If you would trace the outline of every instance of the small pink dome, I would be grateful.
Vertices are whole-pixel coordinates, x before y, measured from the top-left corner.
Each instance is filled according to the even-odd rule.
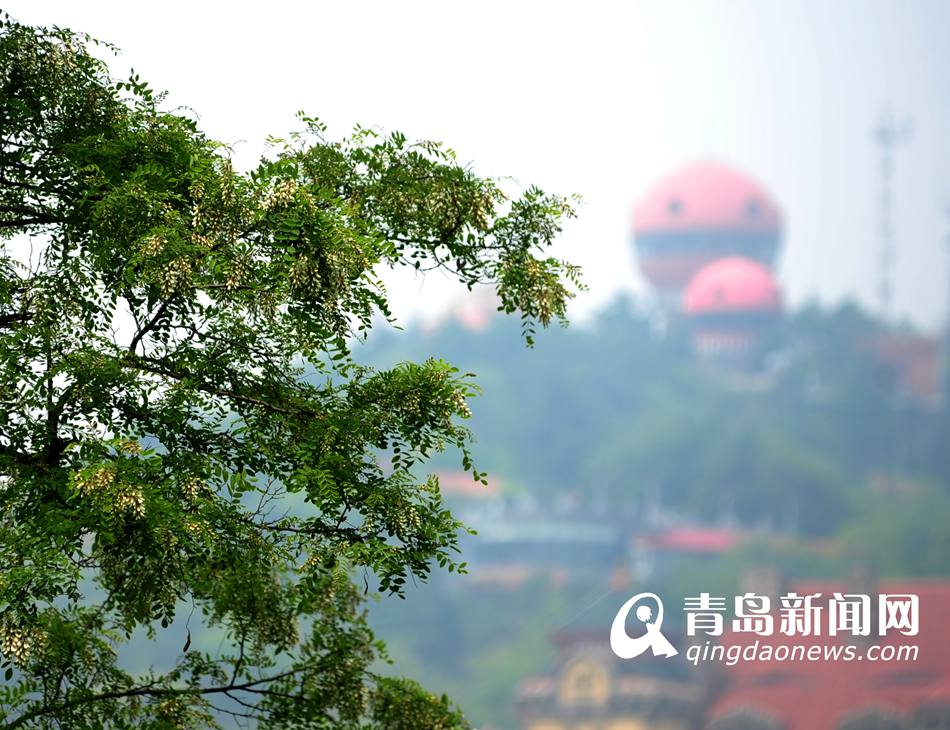
[[[699,315],[733,313],[776,312],[781,309],[781,295],[772,275],[764,266],[752,260],[740,257],[728,257],[708,264],[696,273],[686,287],[683,303],[684,311],[689,315]]]

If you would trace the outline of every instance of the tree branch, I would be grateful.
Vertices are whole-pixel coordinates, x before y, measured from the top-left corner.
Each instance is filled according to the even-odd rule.
[[[129,352],[135,353],[138,345],[146,334],[155,328],[171,303],[171,298],[163,301],[151,319],[137,331],[129,345]]]
[[[145,685],[125,690],[118,690],[88,695],[54,705],[46,705],[23,715],[4,725],[5,730],[12,730],[42,716],[70,710],[85,705],[107,700],[124,699],[136,697],[148,697],[153,698],[210,695],[244,691],[259,694],[263,692],[259,687],[318,667],[298,667],[268,677],[264,677],[241,683],[230,682],[226,685],[207,687],[185,688],[157,688],[152,685]]]

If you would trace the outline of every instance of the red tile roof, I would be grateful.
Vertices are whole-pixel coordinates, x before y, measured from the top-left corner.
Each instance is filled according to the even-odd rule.
[[[780,722],[783,730],[834,730],[843,719],[853,714],[876,709],[907,715],[920,707],[936,703],[950,704],[950,582],[887,581],[877,587],[881,593],[898,594],[910,593],[919,595],[919,635],[909,637],[895,631],[877,640],[880,644],[919,646],[917,661],[741,661],[725,669],[728,680],[727,688],[712,708],[708,719],[713,720],[740,710],[750,710],[771,716]],[[841,645],[843,637],[789,637],[777,632],[768,638],[745,633],[723,635],[721,644],[746,646],[757,640],[763,645]],[[842,583],[810,582],[790,587],[799,594],[820,593],[826,598],[836,591],[849,592]],[[863,653],[866,643],[857,649]]]
[[[649,549],[687,552],[710,553],[724,552],[735,546],[740,540],[740,534],[734,531],[704,528],[677,528],[648,535],[643,538],[643,545]]]

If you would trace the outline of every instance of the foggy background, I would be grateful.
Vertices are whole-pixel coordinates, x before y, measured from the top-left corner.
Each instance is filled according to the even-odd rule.
[[[238,169],[250,170],[265,150],[265,139],[295,130],[298,109],[329,123],[328,137],[344,137],[356,123],[443,141],[484,176],[513,176],[506,187],[534,185],[585,199],[556,246],[556,254],[580,265],[590,289],[572,304],[573,327],[540,332],[536,349],[524,349],[517,320],[495,316],[490,296],[473,296],[436,274],[389,276],[395,311],[408,325],[403,332],[379,326],[356,355],[377,368],[436,355],[476,374],[485,394],[472,401],[475,463],[491,475],[484,490],[458,469],[457,455],[438,456],[432,465],[453,512],[480,532],[462,543],[469,576],[440,575],[404,602],[384,599],[370,608],[372,622],[392,651],[396,670],[452,696],[481,730],[577,728],[592,707],[601,727],[739,730],[933,730],[950,725],[950,406],[949,342],[943,331],[950,305],[950,2],[825,2],[441,3],[82,3],[8,2],[7,10],[23,23],[64,25],[119,45],[123,53],[108,63],[117,78],[133,69],[156,90],[169,90],[167,105],[189,107],[208,136],[231,145]],[[675,663],[617,662],[606,647],[613,612],[636,590],[665,596],[671,641],[683,649],[681,598],[710,590],[727,597],[753,588],[765,596],[795,590],[915,593],[921,596],[920,662],[856,670],[854,665],[742,665],[718,674]],[[717,311],[715,296],[701,312],[674,299],[659,317],[631,240],[631,209],[661,181],[688,165],[711,160],[760,184],[751,199],[776,201],[782,213],[780,256],[754,311]],[[878,302],[882,161],[872,133],[888,109],[911,134],[896,150],[891,183],[896,250],[894,308],[884,317]],[[562,694],[593,692],[607,674],[630,715],[609,726],[594,694],[574,704]],[[732,704],[785,713],[786,722],[730,716]],[[143,666],[178,648],[156,644],[137,658]],[[667,681],[646,713],[629,698],[653,691]],[[573,651],[602,653],[586,666]],[[195,636],[196,648],[217,641],[211,633]]]
[[[575,316],[583,316],[625,289],[645,290],[629,246],[630,206],[656,179],[691,160],[712,158],[751,172],[783,205],[787,223],[779,276],[793,306],[813,297],[827,303],[851,297],[873,305],[877,260],[878,158],[871,132],[886,107],[913,121],[913,138],[898,151],[894,181],[897,243],[895,312],[933,331],[947,311],[947,239],[950,228],[950,51],[950,4],[939,0],[904,2],[865,1],[544,3],[209,3],[187,2],[140,3],[13,0],[6,9],[23,22],[69,26],[117,44],[123,52],[111,65],[119,77],[132,67],[157,90],[170,90],[169,104],[191,106],[209,136],[233,145],[238,168],[250,168],[262,153],[264,138],[294,129],[297,109],[327,121],[332,135],[345,135],[356,122],[444,141],[484,175],[514,175],[518,182],[585,197],[579,219],[564,233],[558,252],[582,265],[591,291],[575,303]],[[432,277],[392,286],[402,316],[438,307],[455,289]]]

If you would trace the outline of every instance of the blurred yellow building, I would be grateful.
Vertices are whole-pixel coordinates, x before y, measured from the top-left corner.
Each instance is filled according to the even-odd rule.
[[[519,709],[523,730],[692,730],[699,720],[706,696],[705,688],[694,672],[690,673],[684,661],[645,657],[639,662],[623,662],[608,651],[598,650],[588,642],[588,637],[576,634],[558,636],[563,658],[555,672],[549,675],[530,678],[521,684],[518,695]]]

